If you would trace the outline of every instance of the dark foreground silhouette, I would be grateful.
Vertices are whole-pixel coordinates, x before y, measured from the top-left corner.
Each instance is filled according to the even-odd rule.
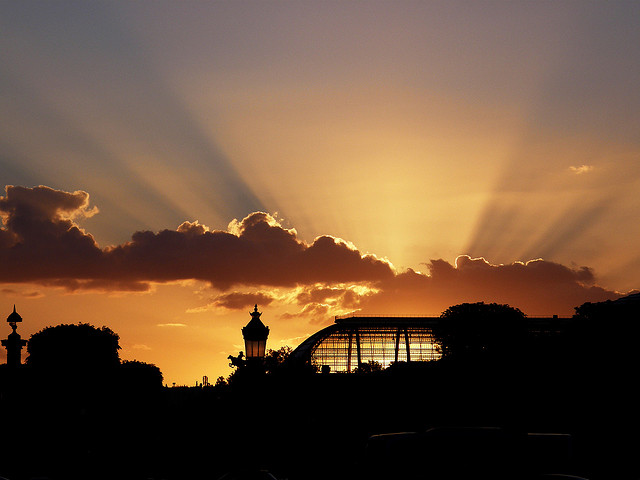
[[[3,390],[2,403],[1,474],[12,480],[42,476],[51,478],[214,479],[228,473],[247,476],[246,470],[267,470],[278,478],[301,479],[354,478],[468,478],[447,476],[460,471],[460,476],[493,468],[494,477],[525,478],[544,472],[579,474],[592,479],[635,478],[637,442],[632,433],[638,430],[637,395],[628,382],[620,384],[605,372],[584,372],[583,376],[563,368],[492,372],[486,364],[463,369],[442,365],[400,365],[368,374],[299,375],[289,372],[249,379],[250,375],[235,384],[205,387],[149,389],[132,383],[121,387],[65,383],[63,390],[52,384],[31,383],[31,377],[11,378],[17,390]],[[527,433],[562,433],[562,443],[545,445],[538,457],[527,446]],[[490,437],[481,437],[468,427],[493,427],[479,432]],[[370,436],[412,431],[396,438]],[[551,458],[558,458],[557,469],[546,470]]]
[[[202,387],[162,388],[153,366],[115,361],[107,365],[46,362],[38,365],[31,362],[17,369],[0,368],[0,410],[3,419],[0,437],[0,476],[15,480],[43,477],[54,479],[272,479],[451,479],[455,478],[536,479],[545,474],[581,476],[593,480],[631,479],[640,476],[637,462],[639,418],[635,382],[638,364],[635,344],[638,310],[613,304],[581,306],[577,311],[579,323],[560,337],[521,344],[522,349],[496,347],[500,354],[486,354],[486,344],[479,355],[454,355],[437,362],[397,364],[383,371],[372,367],[353,374],[320,374],[303,367],[278,361],[268,371],[240,367],[230,381]]]

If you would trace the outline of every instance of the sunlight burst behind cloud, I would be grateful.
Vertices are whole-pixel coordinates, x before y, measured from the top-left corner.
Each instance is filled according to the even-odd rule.
[[[428,309],[438,310],[463,299],[497,299],[505,303],[514,302],[525,310],[540,312],[542,308],[560,308],[564,311],[588,299],[615,297],[616,293],[596,286],[594,272],[586,267],[574,268],[543,260],[494,265],[483,258],[457,257],[453,265],[442,259],[429,261],[425,275],[413,270],[399,271],[390,263],[371,254],[362,254],[353,243],[328,235],[319,236],[310,243],[300,240],[295,229],[285,228],[268,213],[257,212],[230,223],[230,231],[211,230],[197,222],[184,221],[176,230],[134,232],[129,242],[101,249],[90,234],[80,229],[71,218],[81,218],[73,213],[87,211],[89,195],[85,192],[70,193],[43,187],[30,188],[6,186],[6,196],[0,198],[0,211],[5,226],[0,231],[0,273],[15,282],[63,287],[71,291],[146,291],[154,284],[192,280],[205,282],[220,293],[207,306],[189,309],[188,313],[201,313],[212,308],[235,310],[257,303],[268,305],[275,302],[300,306],[297,316],[314,318],[352,311],[370,311],[374,309],[419,312]],[[187,326],[181,322],[163,323],[158,326]]]
[[[514,301],[527,313],[570,313],[581,300],[602,298],[639,287],[640,212],[640,88],[640,3],[630,0],[603,3],[543,2],[392,2],[371,0],[365,9],[357,2],[299,0],[283,6],[278,2],[90,2],[0,2],[0,81],[3,127],[0,131],[0,180],[16,187],[1,199],[0,270],[7,287],[0,293],[9,305],[19,300],[50,319],[49,303],[56,303],[56,319],[93,317],[120,325],[156,352],[175,352],[179,341],[200,352],[228,350],[249,301],[265,304],[281,325],[288,339],[309,333],[308,321],[327,322],[338,311],[437,314],[451,302],[474,300]],[[189,323],[169,335],[156,324]]]

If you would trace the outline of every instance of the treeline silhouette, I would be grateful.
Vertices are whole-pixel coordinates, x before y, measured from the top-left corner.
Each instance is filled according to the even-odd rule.
[[[0,410],[4,416],[0,445],[0,475],[15,480],[43,477],[54,479],[216,479],[231,472],[226,478],[260,478],[249,474],[265,469],[280,479],[413,478],[537,478],[540,473],[576,474],[593,480],[638,478],[638,395],[634,386],[639,364],[636,342],[640,309],[634,295],[620,301],[581,305],[572,320],[550,332],[532,332],[525,314],[507,305],[476,303],[451,306],[434,332],[441,344],[443,359],[431,363],[397,363],[386,369],[367,363],[351,374],[320,374],[316,366],[288,362],[289,349],[271,350],[260,367],[239,361],[233,375],[199,387],[163,388],[161,372],[154,365],[119,361],[117,335],[104,327],[100,329],[86,325],[47,328],[29,340],[27,363],[15,372],[5,368],[0,372]],[[563,450],[565,443],[554,450],[530,449],[529,432],[570,434],[570,453]]]
[[[0,411],[5,413],[0,444],[0,473],[11,480],[41,477],[48,478],[105,478],[130,464],[134,468],[147,457],[156,453],[147,439],[160,418],[149,415],[158,406],[162,389],[162,374],[156,366],[136,361],[121,361],[119,357],[119,336],[107,327],[98,328],[87,324],[49,326],[33,335],[28,342],[26,363],[17,369],[4,365],[0,371]]]

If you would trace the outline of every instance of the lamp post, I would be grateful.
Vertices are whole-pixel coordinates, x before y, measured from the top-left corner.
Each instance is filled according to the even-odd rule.
[[[251,432],[244,439],[242,464],[250,472],[258,472],[265,459],[264,437],[258,434],[256,426],[264,424],[265,414],[263,408],[257,408],[257,401],[267,395],[266,389],[264,362],[266,351],[266,344],[269,332],[269,328],[260,320],[261,313],[256,304],[251,314],[251,319],[246,326],[241,329],[245,345],[245,361],[241,360],[242,351],[238,359],[238,366],[242,365],[245,367],[237,369],[240,376],[238,384],[243,392],[239,408],[242,413],[240,432]],[[252,478],[252,474],[247,476]]]
[[[16,311],[15,304],[13,311],[7,318],[7,321],[12,328],[12,332],[8,335],[7,339],[1,341],[1,345],[5,347],[7,351],[7,366],[11,368],[17,368],[21,363],[21,350],[27,343],[27,341],[22,339],[17,332],[17,323],[22,322],[22,318]]]
[[[261,312],[258,312],[258,308],[256,303],[253,313],[252,311],[250,314],[252,318],[246,326],[242,328],[242,332],[245,344],[245,349],[247,362],[252,363],[258,363],[263,360],[266,352],[266,343],[270,329],[260,321]]]

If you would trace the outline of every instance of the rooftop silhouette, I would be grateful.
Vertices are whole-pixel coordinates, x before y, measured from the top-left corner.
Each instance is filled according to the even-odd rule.
[[[639,364],[627,334],[635,332],[638,307],[636,295],[619,301],[580,305],[573,318],[526,318],[510,307],[481,303],[455,305],[438,317],[343,317],[295,349],[267,350],[259,363],[238,362],[235,375],[196,387],[162,388],[162,376],[156,366],[118,359],[118,334],[86,324],[53,326],[31,336],[27,362],[15,369],[0,368],[0,409],[13,414],[5,417],[0,476],[15,480],[43,477],[52,479],[113,478],[183,480],[189,478],[255,478],[260,475],[293,480],[389,478],[462,479],[491,473],[494,479],[520,478],[530,480],[546,473],[578,475],[591,480],[632,477],[639,472],[635,460],[636,443],[628,441],[628,432],[639,428],[632,375]],[[322,368],[330,354],[339,357],[351,344],[352,369]],[[266,333],[256,304],[249,322]],[[500,311],[522,327],[505,330]],[[439,355],[421,360],[428,342]],[[610,348],[602,350],[602,335],[617,342]],[[304,369],[294,361],[302,356],[311,362]],[[482,325],[468,325],[470,311]],[[512,338],[522,349],[503,345]],[[628,329],[615,335],[622,324]]]

